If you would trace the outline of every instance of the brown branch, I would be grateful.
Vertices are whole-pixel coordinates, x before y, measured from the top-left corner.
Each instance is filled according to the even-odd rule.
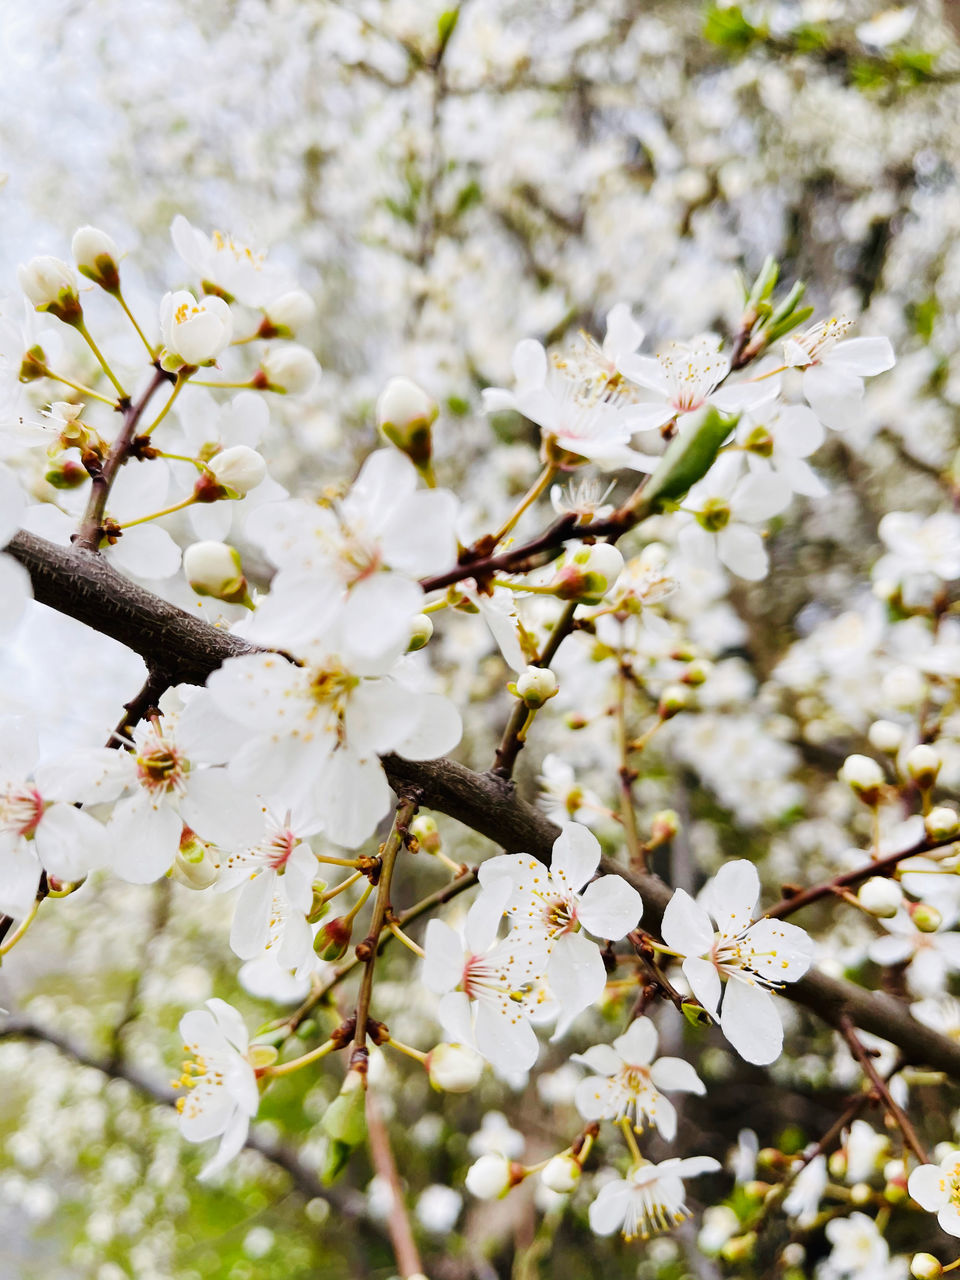
[[[839,1030],[858,1063],[871,1084],[872,1088],[891,1117],[900,1129],[906,1143],[917,1157],[921,1165],[929,1164],[929,1158],[909,1119],[893,1098],[886,1083],[877,1071],[870,1054],[857,1035],[853,1024],[847,1015],[841,1018]]]
[[[176,375],[168,373],[157,365],[149,383],[137,400],[125,404],[121,429],[113,443],[101,467],[95,471],[91,470],[92,485],[90,497],[75,540],[77,546],[94,552],[99,548],[107,499],[120,468],[126,462],[141,417],[153,395],[163,383],[176,380]]]
[[[404,1200],[403,1190],[387,1129],[375,1092],[368,1089],[366,1101],[366,1115],[371,1162],[378,1176],[384,1180],[389,1188],[391,1201],[386,1223],[400,1275],[405,1280],[423,1275],[423,1267]]]
[[[7,548],[30,570],[37,598],[134,648],[150,663],[161,663],[177,681],[199,684],[227,658],[253,651],[241,638],[212,627],[149,593],[112,570],[100,557],[76,548],[65,549],[21,531]],[[510,852],[527,852],[548,863],[559,829],[542,812],[517,796],[512,783],[491,773],[477,773],[451,760],[410,761],[388,754],[382,761],[392,787],[403,795],[417,788],[423,805],[453,817]],[[906,1062],[927,1065],[960,1081],[960,1045],[911,1018],[908,1008],[892,997],[813,971],[783,989],[782,996],[806,1007],[834,1028],[845,1015],[851,1023],[900,1047]],[[640,892],[644,902],[644,928],[654,934],[672,891],[659,877],[631,870],[605,859],[603,870],[620,874]]]

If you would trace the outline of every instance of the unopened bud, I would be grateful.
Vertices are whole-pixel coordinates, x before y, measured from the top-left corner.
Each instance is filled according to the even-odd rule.
[[[89,477],[87,470],[80,464],[73,460],[68,459],[55,461],[45,473],[44,479],[55,488],[61,490],[70,490],[80,487]]]
[[[324,924],[317,934],[314,940],[314,951],[323,961],[335,961],[340,959],[345,955],[349,945],[352,933],[352,922],[347,920],[343,917],[335,917]]]
[[[550,590],[561,600],[576,600],[585,604],[599,604],[608,591],[613,587],[623,568],[623,557],[616,547],[608,543],[581,546],[560,569],[549,585]]]
[[[847,1167],[847,1159],[846,1154],[842,1151],[835,1151],[830,1156],[828,1160],[828,1171],[832,1177],[839,1180],[845,1178]]]
[[[484,1069],[484,1060],[480,1054],[468,1046],[458,1044],[440,1043],[427,1055],[426,1066],[431,1085],[439,1091],[458,1093],[471,1091],[480,1080]]]
[[[421,650],[428,644],[434,633],[434,625],[429,615],[422,613],[413,616],[410,625],[410,637],[407,652],[415,652]]]
[[[76,231],[72,240],[72,253],[80,273],[111,294],[119,292],[120,284],[118,260],[120,255],[118,247],[112,238],[104,232],[91,226],[83,226]]]
[[[691,704],[691,698],[689,688],[681,684],[674,684],[666,686],[661,695],[658,706],[658,714],[662,720],[667,720],[688,708]]]
[[[860,906],[872,915],[879,918],[891,918],[896,915],[903,901],[903,893],[899,884],[894,880],[880,876],[873,876],[860,887],[857,897]]]
[[[674,810],[669,809],[656,812],[651,821],[649,847],[653,848],[658,847],[675,839],[681,827],[681,822],[678,814]]]
[[[720,1257],[727,1262],[734,1263],[746,1261],[752,1258],[756,1248],[757,1236],[755,1232],[748,1232],[742,1235],[734,1237],[727,1241],[720,1249]]]
[[[803,1245],[798,1242],[792,1242],[784,1247],[781,1256],[782,1261],[785,1266],[799,1268],[804,1265],[806,1258],[806,1251]]]
[[[265,389],[281,394],[299,396],[308,393],[318,381],[321,371],[319,363],[314,355],[304,346],[293,344],[276,348],[265,354],[261,361],[260,371],[265,381]]]
[[[550,1189],[559,1194],[568,1194],[576,1189],[581,1175],[581,1166],[571,1155],[559,1154],[551,1159],[540,1173],[541,1182]]]
[[[918,744],[906,755],[905,764],[909,775],[921,790],[928,790],[934,785],[942,763],[938,754],[931,746],[924,744]]]
[[[432,426],[439,414],[439,407],[436,401],[414,382],[404,377],[394,377],[385,386],[378,399],[376,407],[377,424],[384,437],[409,457],[421,472],[429,468],[432,452]]]
[[[853,1185],[850,1190],[850,1198],[852,1203],[856,1205],[863,1205],[869,1203],[872,1199],[874,1194],[872,1189],[866,1182],[860,1182]]]
[[[327,882],[320,880],[314,880],[312,886],[312,899],[310,908],[306,916],[308,923],[313,924],[317,923],[330,913],[330,902],[323,899],[327,888]]]
[[[366,1117],[365,1112],[366,1094],[364,1077],[357,1070],[349,1070],[340,1091],[323,1115],[321,1122],[321,1128],[331,1140],[331,1149],[328,1153],[327,1166],[323,1172],[324,1181],[332,1181],[342,1169],[351,1150],[361,1144],[366,1136]]]
[[[877,804],[885,778],[881,766],[870,757],[860,754],[852,754],[846,758],[838,774],[839,779],[847,784],[865,804],[872,806]]]
[[[18,375],[19,381],[27,383],[46,376],[46,356],[43,349],[36,343],[24,353]]]
[[[247,581],[243,573],[240,555],[235,549],[223,543],[214,541],[202,541],[187,547],[183,554],[183,568],[189,584],[198,595],[213,597],[229,603],[251,605]]]
[[[518,678],[514,687],[515,693],[529,709],[538,709],[558,693],[558,681],[552,670],[543,667],[529,666]]]
[[[913,1256],[910,1266],[910,1273],[914,1280],[938,1280],[943,1274],[943,1266],[936,1257],[929,1253],[918,1253]]]
[[[220,864],[216,861],[212,847],[197,837],[191,829],[185,826],[182,833],[180,843],[170,872],[171,878],[188,888],[198,890],[205,890],[217,880]]]
[[[65,323],[74,325],[82,321],[82,307],[79,300],[76,276],[68,264],[50,255],[41,255],[18,267],[18,280],[23,291],[38,311],[48,312]]]
[[[681,676],[681,682],[695,687],[702,685],[707,679],[713,668],[713,664],[704,659],[697,659],[690,664]]]
[[[955,810],[947,806],[939,806],[932,809],[925,817],[924,824],[927,835],[933,840],[946,840],[960,831],[960,817]]]
[[[428,853],[435,854],[441,850],[441,839],[438,826],[435,819],[431,815],[421,814],[413,822],[410,827],[411,833],[418,841],[420,846]]]
[[[935,933],[940,927],[942,923],[942,913],[929,903],[907,903],[907,909],[916,928],[923,933]]]
[[[888,754],[892,754],[899,750],[903,740],[904,731],[901,726],[890,720],[881,719],[872,723],[868,731],[868,739],[871,745],[877,750]]]
[[[209,469],[218,485],[224,492],[219,496],[230,498],[241,498],[263,481],[266,476],[266,465],[262,456],[250,447],[243,445],[236,445],[223,450],[215,455],[208,464]],[[204,484],[202,476],[197,483],[198,488]],[[204,501],[217,500],[204,497]]]
[[[469,1169],[465,1177],[465,1185],[472,1195],[480,1199],[494,1199],[504,1194],[514,1182],[511,1162],[505,1157],[499,1154],[491,1153],[480,1157]]]
[[[313,318],[316,312],[316,306],[308,294],[303,290],[295,289],[280,296],[266,307],[265,325],[261,329],[269,325],[269,331],[260,335],[266,337],[292,337]]]

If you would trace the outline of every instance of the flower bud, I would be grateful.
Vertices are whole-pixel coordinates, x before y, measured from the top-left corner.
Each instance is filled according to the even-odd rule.
[[[860,754],[852,754],[846,758],[838,776],[841,781],[846,782],[865,804],[873,806],[879,801],[880,790],[884,783],[884,773],[879,764],[871,758]]]
[[[316,935],[314,941],[314,951],[323,961],[335,961],[340,959],[345,955],[350,943],[352,931],[352,922],[347,920],[341,915],[326,922]]]
[[[802,1267],[806,1259],[806,1251],[803,1245],[798,1242],[793,1242],[785,1246],[781,1254],[781,1260],[785,1266],[798,1268]]]
[[[839,1180],[845,1178],[847,1169],[847,1157],[845,1152],[841,1151],[836,1151],[830,1154],[828,1161],[828,1171],[832,1177]]]
[[[243,574],[240,554],[234,549],[221,542],[203,541],[188,546],[183,554],[183,568],[189,584],[198,595],[214,597],[229,603],[251,605],[247,581]]]
[[[89,477],[89,473],[81,464],[71,459],[57,459],[45,473],[44,478],[52,487],[61,490],[69,490],[79,488]]]
[[[316,312],[316,307],[310,296],[302,289],[295,289],[280,296],[265,308],[265,321],[261,328],[261,337],[292,337],[313,318]],[[267,333],[262,331],[269,326]]]
[[[164,367],[170,366],[175,369],[184,364],[195,367],[212,364],[231,341],[233,333],[233,318],[227,301],[217,296],[205,296],[198,301],[188,290],[167,293],[160,302],[160,328],[165,349]]]
[[[927,683],[922,674],[912,666],[903,664],[893,668],[884,676],[881,686],[882,697],[898,709],[913,710],[920,705],[926,695]]]
[[[543,1184],[558,1194],[568,1194],[576,1189],[581,1175],[581,1166],[573,1156],[565,1154],[558,1154],[551,1159],[541,1172],[540,1177]]]
[[[903,893],[899,884],[894,880],[880,876],[873,876],[860,887],[857,897],[860,906],[872,915],[879,918],[891,918],[896,915],[903,901]]]
[[[76,231],[72,240],[72,253],[80,273],[91,280],[110,294],[119,293],[120,283],[118,261],[120,255],[117,245],[111,237],[104,232],[91,226],[83,226]]]
[[[623,557],[616,547],[608,542],[582,546],[563,566],[548,586],[559,599],[576,600],[585,604],[598,604],[614,585],[623,567]]]
[[[941,760],[935,749],[925,744],[918,744],[908,753],[904,762],[909,775],[921,790],[929,790],[934,784],[941,767]]]
[[[939,806],[932,809],[925,817],[924,824],[927,835],[933,840],[944,840],[958,833],[960,829],[960,817],[955,810],[947,806]]]
[[[304,395],[313,388],[320,376],[320,366],[315,356],[304,346],[292,344],[272,349],[262,357],[259,374],[254,377],[254,385],[260,385],[261,374],[265,389],[281,394]]]
[[[363,1142],[366,1136],[366,1094],[364,1078],[359,1071],[349,1070],[345,1078],[341,1090],[325,1112],[321,1120],[321,1127],[330,1140],[325,1162],[321,1172],[322,1181],[326,1184],[332,1183],[345,1166],[352,1150]]]
[[[676,838],[681,826],[680,818],[676,811],[667,809],[656,812],[652,817],[650,829],[650,839],[647,847],[655,848],[671,841]]]
[[[491,1153],[480,1157],[468,1170],[465,1179],[465,1184],[470,1193],[480,1199],[494,1199],[504,1194],[513,1183],[513,1173],[510,1161],[502,1155]]]
[[[64,323],[75,325],[82,320],[82,308],[79,300],[76,276],[69,265],[50,255],[34,257],[29,263],[18,267],[18,280],[23,291],[38,311],[49,312]]]
[[[431,854],[437,853],[441,847],[441,839],[438,826],[435,819],[431,815],[421,814],[413,822],[410,827],[411,833],[417,840],[421,848]]]
[[[518,678],[514,687],[516,694],[529,709],[538,709],[558,693],[558,682],[554,673],[548,668],[533,666],[528,666]]]
[[[432,451],[432,426],[439,414],[438,403],[415,383],[405,377],[393,377],[385,386],[378,399],[376,407],[377,424],[384,437],[409,457],[418,470],[425,471],[429,468]]]
[[[485,1066],[483,1057],[468,1045],[440,1043],[427,1056],[426,1065],[431,1085],[439,1091],[458,1093],[471,1091],[481,1078]]]
[[[904,732],[901,726],[890,720],[881,719],[872,723],[868,731],[868,740],[874,749],[889,754],[898,751],[902,743]]]
[[[858,1182],[851,1187],[850,1192],[850,1198],[852,1203],[856,1205],[863,1205],[869,1203],[873,1197],[873,1191],[867,1183],[863,1182]]]
[[[231,498],[241,498],[261,483],[266,476],[266,465],[262,456],[250,447],[243,445],[235,445],[223,450],[212,458],[208,464],[209,470],[225,493],[219,496]],[[202,476],[197,485],[204,483]]]
[[[407,652],[415,652],[421,650],[428,644],[434,633],[434,626],[429,615],[422,613],[416,615],[411,619],[410,630],[410,639],[408,645]]]
[[[688,687],[681,684],[667,685],[662,692],[658,706],[658,714],[662,720],[667,720],[691,706],[691,695]]]
[[[720,1256],[725,1262],[736,1263],[746,1261],[752,1258],[756,1248],[757,1236],[755,1232],[748,1232],[742,1235],[733,1237],[723,1245],[720,1251]]]
[[[940,927],[942,923],[942,914],[938,909],[927,903],[920,902],[907,904],[907,909],[916,928],[922,933],[935,933]]]
[[[200,839],[189,827],[184,826],[179,846],[170,872],[171,878],[188,888],[198,890],[206,889],[216,881],[219,871],[219,864],[216,860],[213,848]]]
[[[943,1274],[943,1266],[936,1257],[929,1253],[918,1253],[913,1256],[910,1266],[910,1273],[914,1280],[938,1280]]]
[[[695,659],[687,668],[681,676],[681,681],[685,684],[695,687],[702,685],[707,679],[714,665],[706,659]]]

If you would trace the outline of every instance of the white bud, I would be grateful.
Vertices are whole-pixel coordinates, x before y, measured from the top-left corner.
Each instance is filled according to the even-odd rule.
[[[110,293],[115,293],[119,288],[119,250],[114,240],[104,232],[92,226],[85,226],[78,229],[73,236],[71,248],[74,259],[81,274],[92,280]]]
[[[879,918],[891,918],[896,915],[903,899],[902,889],[896,881],[885,877],[875,876],[869,879],[860,887],[857,897],[860,904],[867,912]]]
[[[946,839],[956,834],[960,828],[960,818],[955,810],[947,806],[939,806],[934,808],[926,815],[924,822],[926,833],[931,839],[938,840]]]
[[[865,803],[874,805],[879,797],[879,789],[883,786],[885,779],[881,766],[871,758],[860,754],[852,754],[846,758],[838,774],[840,780],[847,783],[852,789]]]
[[[927,1253],[919,1253],[913,1256],[910,1266],[910,1273],[914,1280],[938,1280],[943,1274],[943,1266],[934,1255]]]
[[[315,356],[304,346],[291,344],[273,349],[265,354],[261,361],[261,370],[266,380],[268,389],[279,393],[297,396],[306,394],[313,388],[320,376],[320,366]]]
[[[422,473],[429,475],[432,452],[432,426],[439,414],[438,403],[415,383],[405,377],[394,377],[387,384],[379,396],[376,407],[377,424],[384,437],[406,455]]]
[[[926,694],[927,686],[924,677],[913,667],[904,664],[891,669],[882,681],[882,693],[884,698],[899,709],[912,710],[919,706]]]
[[[426,646],[434,634],[434,625],[429,615],[421,613],[412,617],[410,625],[410,640],[408,646],[408,652],[414,652],[418,651]]]
[[[516,681],[516,693],[528,708],[535,709],[542,707],[548,699],[556,695],[558,688],[558,680],[551,669],[529,665]]]
[[[220,485],[241,497],[260,484],[266,476],[266,464],[259,453],[245,445],[237,445],[226,449],[215,455],[208,464],[209,469],[213,474]]]
[[[658,713],[662,720],[668,720],[691,705],[692,701],[691,691],[689,687],[681,684],[672,684],[665,687],[661,694],[658,706]]]
[[[581,546],[560,569],[549,586],[560,599],[580,601],[587,604],[598,604],[615,584],[623,568],[624,563],[622,555],[616,547],[606,542]]]
[[[82,316],[75,273],[68,264],[50,255],[41,255],[18,267],[17,275],[21,288],[37,310],[48,311],[67,323],[73,323]]]
[[[283,294],[272,302],[265,308],[268,321],[277,330],[286,335],[293,335],[313,318],[316,312],[316,307],[311,297],[304,290],[296,289]]]
[[[933,786],[941,766],[941,761],[937,752],[927,744],[918,744],[908,753],[904,762],[908,773],[921,789],[926,790]]]
[[[540,1176],[542,1183],[558,1194],[567,1194],[576,1189],[581,1173],[581,1166],[571,1155],[559,1154],[552,1158],[542,1170]]]
[[[873,1199],[874,1193],[868,1184],[863,1182],[860,1182],[853,1185],[850,1190],[850,1198],[852,1203],[856,1205],[863,1205],[868,1203]]]
[[[233,320],[231,311],[225,300],[217,296],[205,296],[198,301],[188,290],[167,293],[160,302],[160,325],[163,342],[171,359],[196,367],[213,363],[230,342],[233,334]]]
[[[187,833],[185,828],[185,834],[180,844],[170,872],[170,877],[189,889],[200,890],[208,888],[217,880],[220,867],[214,856],[212,848],[191,833]]]
[[[426,1063],[430,1082],[438,1090],[456,1093],[467,1092],[473,1089],[481,1078],[485,1065],[483,1057],[468,1045],[441,1043],[428,1054]]]
[[[902,727],[890,720],[881,719],[872,723],[868,731],[868,740],[875,750],[890,754],[898,751],[903,741],[904,731]]]
[[[941,912],[931,904],[922,902],[908,904],[908,911],[915,926],[922,933],[936,933],[941,926],[943,918]]]
[[[493,1199],[499,1197],[510,1187],[512,1180],[510,1163],[504,1156],[497,1154],[488,1154],[480,1157],[468,1170],[465,1179],[465,1184],[470,1193],[480,1199]]]
[[[243,573],[240,555],[235,549],[221,542],[213,541],[202,541],[187,547],[183,554],[183,568],[188,581],[197,594],[239,603],[247,598],[247,583]]]

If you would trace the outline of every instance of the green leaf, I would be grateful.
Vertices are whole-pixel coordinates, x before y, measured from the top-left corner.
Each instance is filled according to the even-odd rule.
[[[440,49],[444,48],[451,38],[459,20],[460,12],[459,7],[454,9],[444,11],[438,18],[437,27]]]
[[[705,38],[716,45],[738,53],[744,52],[760,38],[761,33],[746,18],[739,6],[723,7],[716,5],[709,5],[704,13],[703,30]]]
[[[736,426],[737,418],[722,415],[711,407],[693,430],[675,437],[666,450],[643,492],[644,504],[652,511],[662,510],[666,504],[681,500],[693,485],[705,475],[714,461],[721,446]]]

